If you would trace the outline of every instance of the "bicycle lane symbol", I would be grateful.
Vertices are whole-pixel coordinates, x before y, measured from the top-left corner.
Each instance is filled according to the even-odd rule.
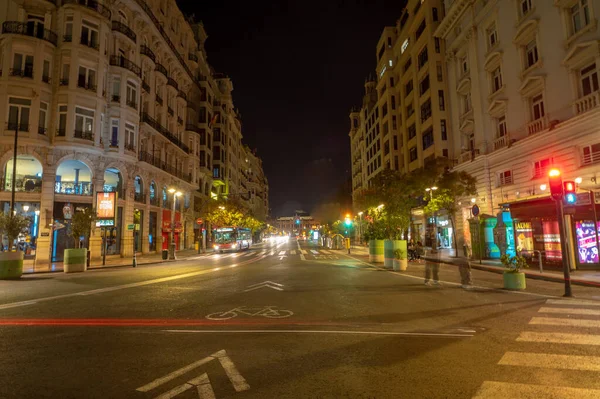
[[[206,315],[205,318],[212,320],[228,320],[243,315],[253,317],[278,318],[286,318],[291,316],[294,314],[292,311],[284,309],[280,309],[275,306],[253,307],[246,307],[242,306],[223,312],[217,312]]]

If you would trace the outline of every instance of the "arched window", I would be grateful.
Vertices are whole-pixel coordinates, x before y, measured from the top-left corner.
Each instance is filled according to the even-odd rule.
[[[134,200],[137,202],[145,202],[142,178],[140,176],[136,176],[134,180]]]
[[[92,195],[93,191],[91,181],[92,177],[90,169],[83,162],[76,160],[66,160],[61,163],[57,169],[55,184],[55,193],[62,194],[85,195]]]
[[[153,180],[150,184],[149,189],[150,203],[153,205],[158,205],[158,201],[156,189],[156,185],[154,181]]]
[[[162,192],[162,199],[163,207],[168,207],[168,194],[166,186],[164,186]]]
[[[43,169],[41,163],[36,159],[29,155],[18,155],[17,157],[16,168],[15,191],[37,192],[41,191]],[[4,190],[8,191],[12,190],[13,162],[12,158],[6,163],[4,177]]]
[[[103,191],[108,192],[117,192],[119,197],[122,197],[122,187],[123,185],[122,176],[119,170],[115,168],[107,168],[104,174],[104,184]]]

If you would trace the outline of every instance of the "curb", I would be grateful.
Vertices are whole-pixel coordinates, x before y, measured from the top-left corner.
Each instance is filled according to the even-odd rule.
[[[524,272],[527,279],[541,280],[551,282],[564,283],[564,278],[557,277],[548,275],[538,275]],[[490,272],[498,274],[503,274],[503,270],[493,266],[487,266],[476,264],[471,263],[473,262],[468,261],[469,265],[473,269]],[[576,285],[590,287],[600,288],[600,282],[596,282],[590,281],[571,278],[571,284]],[[431,261],[433,260],[442,263],[455,266],[460,266],[460,264],[443,259],[439,259],[423,258],[423,259]]]

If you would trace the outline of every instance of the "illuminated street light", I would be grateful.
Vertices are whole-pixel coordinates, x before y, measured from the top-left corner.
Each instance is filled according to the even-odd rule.
[[[582,178],[580,177],[576,177],[578,178],[574,178],[576,179],[574,180],[576,184],[581,184],[582,182]]]
[[[29,205],[23,205],[23,207],[22,207],[24,212],[28,212],[28,211],[30,207]]]
[[[381,205],[377,206],[377,209],[381,210],[384,206],[384,204],[379,204]]]
[[[540,186],[540,190],[543,191],[545,191],[547,189],[547,185],[545,184],[541,184]]]
[[[471,202],[474,203],[476,202],[476,198],[472,197],[474,198],[471,198]]]

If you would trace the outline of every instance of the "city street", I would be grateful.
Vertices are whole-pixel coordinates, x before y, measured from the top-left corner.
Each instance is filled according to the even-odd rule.
[[[501,275],[473,270],[475,287],[468,291],[460,288],[458,271],[455,266],[441,265],[441,287],[423,285],[423,264],[410,264],[408,272],[393,272],[366,265],[364,257],[318,248],[313,243],[292,241],[280,243],[265,243],[239,253],[197,255],[194,259],[144,267],[96,270],[78,274],[39,274],[26,276],[17,281],[0,281],[0,398],[299,398],[335,397],[358,398],[600,398],[600,289],[574,286],[575,299],[562,299],[562,284],[529,279],[526,292],[501,291]]]

